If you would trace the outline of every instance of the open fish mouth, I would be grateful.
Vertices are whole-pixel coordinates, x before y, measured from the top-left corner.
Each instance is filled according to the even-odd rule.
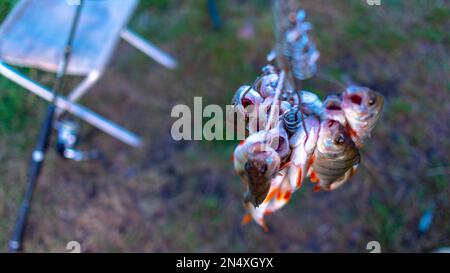
[[[340,107],[340,102],[335,100],[333,101],[328,101],[325,106],[326,109],[329,110],[334,111],[338,111],[342,110],[341,105]]]
[[[362,101],[362,96],[358,94],[352,94],[351,96],[350,94],[350,99],[352,103],[357,105],[361,105]]]

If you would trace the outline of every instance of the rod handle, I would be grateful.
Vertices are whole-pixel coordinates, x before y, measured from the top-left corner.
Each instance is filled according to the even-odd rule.
[[[53,125],[53,118],[56,107],[52,102],[48,107],[45,117],[41,126],[37,144],[32,155],[32,160],[29,171],[26,191],[25,196],[22,202],[13,232],[12,238],[9,243],[9,250],[12,252],[20,251],[22,247],[22,242],[26,227],[28,215],[30,210],[30,206],[35,186],[40,173],[46,150],[47,150],[50,136]]]

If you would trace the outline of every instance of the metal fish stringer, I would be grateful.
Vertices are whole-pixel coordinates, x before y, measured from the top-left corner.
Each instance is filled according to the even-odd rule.
[[[333,191],[348,181],[356,171],[360,158],[359,149],[368,137],[381,114],[384,101],[382,95],[368,88],[354,85],[347,87],[318,73],[316,63],[320,54],[309,35],[313,25],[305,21],[305,10],[295,12],[286,0],[273,0],[276,46],[267,57],[270,64],[263,67],[262,72],[251,85],[244,85],[239,88],[233,100],[240,110],[246,105],[258,106],[257,122],[249,118],[248,127],[249,136],[235,148],[233,160],[234,168],[247,190],[243,200],[247,213],[242,222],[246,223],[251,219],[267,230],[263,216],[276,212],[290,201],[294,192],[301,189],[303,180],[307,178],[316,185],[315,190]],[[332,82],[344,90],[335,96],[330,95],[323,102],[317,95],[302,88],[302,81],[310,78],[317,74],[318,78]],[[251,116],[252,112],[244,111],[245,117]]]

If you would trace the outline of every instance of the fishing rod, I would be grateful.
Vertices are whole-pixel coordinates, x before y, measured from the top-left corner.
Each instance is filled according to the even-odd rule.
[[[65,76],[72,53],[73,42],[79,22],[84,0],[79,0],[74,17],[71,24],[69,36],[65,45],[63,57],[58,67],[54,84],[52,90],[52,99],[49,103],[44,119],[41,125],[40,131],[35,149],[33,151],[31,164],[29,170],[27,181],[27,186],[24,198],[21,205],[12,237],[9,243],[9,250],[12,252],[20,251],[22,248],[22,243],[27,223],[28,216],[30,211],[33,193],[43,165],[53,126],[54,120],[54,114],[56,107],[56,101],[58,96],[58,92],[62,90]]]

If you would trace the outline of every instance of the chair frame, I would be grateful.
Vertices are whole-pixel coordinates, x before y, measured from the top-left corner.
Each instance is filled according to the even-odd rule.
[[[58,118],[65,110],[81,119],[119,140],[133,147],[138,147],[142,145],[142,139],[135,134],[103,117],[83,106],[75,102],[85,95],[100,78],[104,72],[103,70],[92,70],[74,89],[69,92],[67,98],[60,95],[56,101],[57,110],[55,114]],[[119,34],[122,39],[137,49],[160,64],[168,69],[175,69],[178,65],[177,61],[171,56],[140,36],[128,29],[125,29]],[[52,91],[18,71],[1,59],[0,60],[0,73],[7,78],[36,95],[48,101],[52,100]]]

